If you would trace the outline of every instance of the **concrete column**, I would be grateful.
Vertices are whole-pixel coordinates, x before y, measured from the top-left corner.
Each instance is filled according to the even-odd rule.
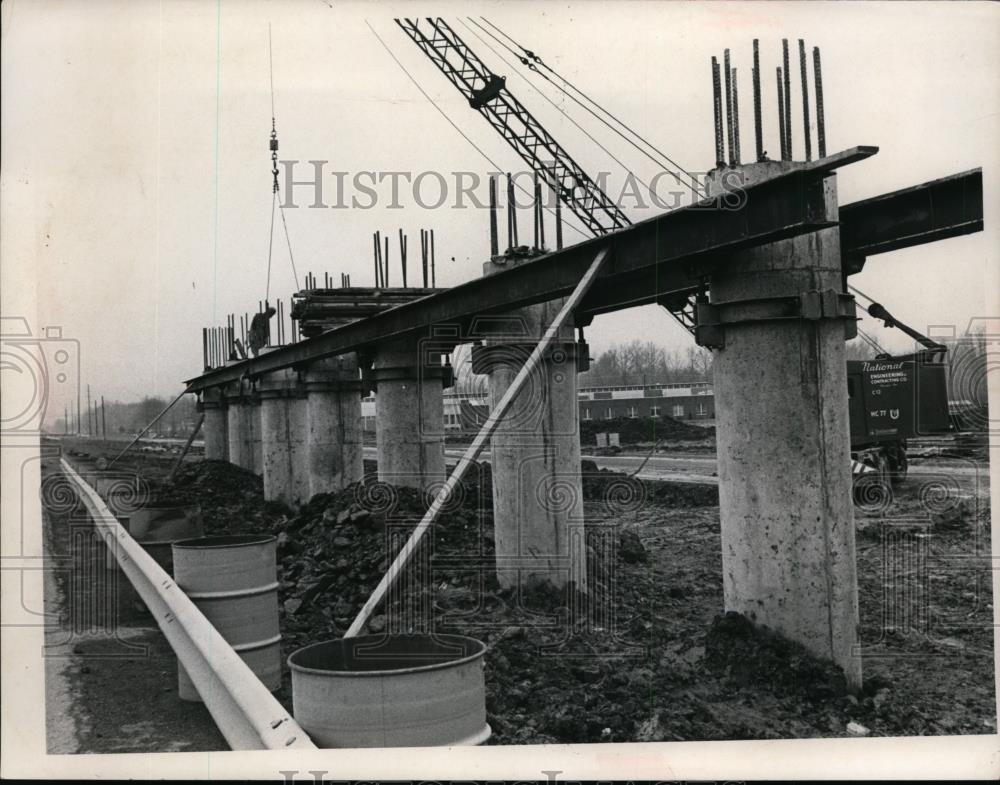
[[[307,435],[307,402],[298,383],[296,371],[285,369],[262,377],[259,384],[261,407],[262,466],[265,499],[280,501],[292,506],[308,501],[309,495]]]
[[[248,397],[247,403],[248,407],[247,417],[250,423],[251,432],[250,443],[250,449],[252,457],[252,471],[259,475],[263,475],[263,449],[262,426],[262,406],[259,393],[255,392]]]
[[[335,492],[363,479],[363,452],[360,379],[356,354],[322,360],[311,364],[305,376],[307,403],[308,478],[310,496],[323,492]]]
[[[260,412],[259,403],[255,404],[241,381],[231,386],[227,394],[228,432],[228,449],[230,462],[247,470],[260,474],[260,466],[255,462],[254,441],[260,444]]]
[[[714,351],[714,377],[725,606],[774,629],[844,668],[851,688],[861,686],[861,663],[856,651],[859,624],[851,482],[844,320],[826,319],[790,319],[736,323],[723,326],[725,347]],[[839,229],[833,228],[737,253],[711,280],[712,304],[797,295],[810,290],[842,290]],[[748,179],[782,168],[780,162],[746,166]],[[826,179],[827,199],[836,212],[836,185],[833,176]]]
[[[436,491],[446,478],[445,472],[442,373],[437,354],[422,359],[418,341],[410,339],[402,339],[379,347],[374,357],[373,376],[376,387],[376,427],[378,480],[396,485]]]
[[[579,591],[586,591],[586,553],[578,419],[577,348],[571,322],[563,331],[512,406],[507,418],[500,424],[491,440],[495,541],[498,580],[503,588],[524,585],[530,580],[543,580],[559,588],[573,581]],[[473,349],[473,371],[488,374],[489,403],[493,410],[564,302],[560,300],[520,309],[503,317],[509,336],[492,339]],[[492,262],[484,265],[488,275],[494,267]]]
[[[203,430],[205,458],[213,460],[228,460],[228,428],[227,415],[224,396],[220,387],[204,390],[199,408],[205,415]]]

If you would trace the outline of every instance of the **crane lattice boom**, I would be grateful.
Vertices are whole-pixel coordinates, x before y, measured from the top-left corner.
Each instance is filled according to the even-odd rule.
[[[532,169],[540,175],[563,203],[597,236],[629,226],[632,222],[506,87],[504,78],[493,73],[442,18],[428,18],[426,29],[421,27],[421,20],[395,19],[398,25],[466,98],[472,108],[478,111],[500,134]],[[671,307],[664,306],[690,333],[695,331],[695,299],[692,294]]]

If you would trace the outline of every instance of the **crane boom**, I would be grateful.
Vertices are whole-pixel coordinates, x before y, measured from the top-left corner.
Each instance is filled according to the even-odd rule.
[[[541,176],[570,210],[597,236],[631,225],[623,212],[601,189],[519,101],[507,89],[504,78],[493,73],[442,18],[427,18],[428,30],[421,28],[421,20],[399,19],[394,20],[487,121],[491,124],[531,168]]]
[[[397,18],[396,22],[469,102],[500,134],[532,169],[537,172],[565,205],[597,236],[631,225],[631,221],[506,87],[505,78],[494,74],[442,18],[428,18],[426,32],[419,19]],[[695,296],[687,295],[663,306],[680,324],[693,334],[695,323]]]

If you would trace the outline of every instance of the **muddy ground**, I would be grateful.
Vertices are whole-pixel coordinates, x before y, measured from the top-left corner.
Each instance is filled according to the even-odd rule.
[[[52,753],[95,753],[224,750],[228,747],[205,706],[178,700],[176,656],[150,615],[136,611],[134,591],[120,572],[106,569],[107,553],[103,540],[97,537],[83,507],[77,504],[61,477],[56,458],[43,459],[41,488],[46,559],[53,578],[45,583],[45,609],[59,623],[46,630],[47,749]],[[148,463],[143,464],[151,473],[165,475],[171,464]]]
[[[793,738],[849,735],[848,728],[873,735],[993,734],[995,727],[988,467],[960,450],[952,456],[933,453],[941,472],[910,477],[887,506],[857,509],[857,550],[865,690],[859,697],[847,694],[838,670],[741,619],[722,617],[721,550],[716,489],[636,481],[584,464],[587,530],[591,562],[591,597],[585,612],[570,620],[565,609],[573,598],[535,590],[519,596],[499,590],[491,570],[492,538],[488,468],[466,484],[435,533],[434,542],[400,584],[407,588],[372,620],[372,630],[404,631],[428,628],[471,635],[486,642],[487,709],[495,743]],[[197,461],[186,464],[162,494],[187,498],[203,505],[207,533],[268,531],[279,537],[280,609],[286,655],[305,643],[340,636],[381,576],[391,556],[427,504],[417,493],[368,481],[339,494],[318,496],[297,513],[263,502],[260,479],[227,464]],[[147,455],[143,472],[163,478],[172,463],[153,466]],[[288,673],[278,698],[291,709]]]

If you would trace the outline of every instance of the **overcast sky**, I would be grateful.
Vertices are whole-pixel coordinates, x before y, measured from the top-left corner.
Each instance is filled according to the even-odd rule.
[[[369,30],[366,19],[446,115],[502,168],[519,169],[519,159],[393,22],[393,16],[419,11],[444,16],[587,171],[611,171],[610,191],[621,188],[623,170],[459,23],[463,15],[482,13],[690,170],[705,171],[714,164],[710,59],[730,46],[739,73],[744,159],[752,153],[751,41],[761,39],[767,149],[777,156],[775,72],[783,36],[822,48],[828,152],[863,144],[881,147],[876,157],[839,171],[841,204],[980,166],[986,175],[987,232],[869,259],[866,270],[852,281],[914,327],[955,323],[961,332],[973,316],[1000,315],[996,216],[1000,29],[996,6],[977,4],[596,3],[352,4],[329,2],[3,2],[3,252],[7,286],[13,265],[34,272],[38,314],[25,312],[33,329],[60,324],[66,337],[79,340],[82,381],[111,400],[175,394],[201,367],[201,327],[255,308],[266,287],[271,192],[268,24],[272,27],[275,104],[282,159],[300,159],[297,175],[309,175],[308,159],[329,161],[325,170],[347,172],[346,201],[355,195],[350,181],[359,171],[486,172],[492,167],[429,103]],[[409,232],[412,271],[421,227],[436,229],[439,285],[453,285],[479,275],[489,249],[487,213],[476,209],[421,208],[404,185],[395,210],[384,182],[375,209],[309,209],[311,189],[299,188],[286,218],[298,275],[348,272],[354,284],[372,284],[371,232]],[[598,318],[588,333],[595,354],[614,342],[640,337],[681,349],[693,340],[663,312],[653,307]],[[544,91],[644,180],[656,167],[548,86]],[[295,289],[288,252],[276,229],[270,292],[285,299]],[[796,158],[803,157],[797,67],[792,91]],[[892,349],[909,344],[868,321],[866,328]],[[336,202],[332,173],[325,180],[325,201]],[[654,214],[624,204],[633,220]],[[521,241],[530,233],[530,212],[521,221]],[[433,179],[424,178],[425,195],[436,196]],[[62,402],[54,399],[51,414],[62,415]]]

